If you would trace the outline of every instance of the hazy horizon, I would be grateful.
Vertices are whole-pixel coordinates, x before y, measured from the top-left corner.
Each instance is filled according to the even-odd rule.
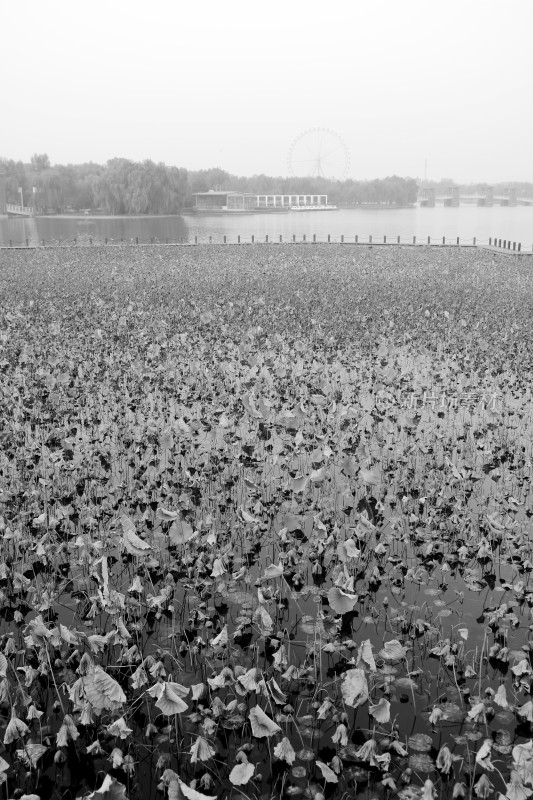
[[[533,27],[533,4],[528,0],[475,0],[428,4],[419,0],[329,3],[272,0],[266,7],[233,0],[220,5],[211,0],[197,6],[156,0],[147,7],[137,1],[93,2],[90,6],[50,0],[46,4],[28,3],[23,19],[15,3],[3,7],[4,30],[13,33],[3,41],[5,80],[2,89],[4,124],[0,141],[0,156],[29,162],[35,152],[48,154],[52,163],[104,163],[114,157],[161,162],[194,170],[218,167],[238,177],[259,174],[284,177],[288,174],[287,159],[292,144],[306,129],[331,129],[345,142],[352,158],[346,177],[363,180],[394,175],[423,179],[453,178],[457,183],[533,181],[531,88],[533,81],[527,42],[520,35]]]

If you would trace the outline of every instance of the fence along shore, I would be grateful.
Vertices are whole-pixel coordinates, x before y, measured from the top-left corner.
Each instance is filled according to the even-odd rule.
[[[56,247],[128,246],[166,245],[175,246],[270,244],[344,244],[374,246],[392,246],[471,247],[518,255],[533,255],[533,243],[530,251],[522,247],[522,243],[492,236],[487,240],[481,240],[476,237],[465,239],[458,237],[439,237],[431,236],[393,237],[386,235],[379,237],[372,235],[361,236],[357,234],[351,237],[341,235],[336,238],[328,234],[322,237],[313,234],[309,237],[305,234],[286,237],[265,235],[264,239],[255,236],[245,237],[238,235],[232,238],[226,234],[219,238],[210,235],[203,237],[195,234],[194,239],[172,239],[171,237],[143,239],[137,236],[129,238],[92,237],[85,235],[71,238],[46,240],[26,238],[18,241],[11,239],[6,243],[0,243],[0,249],[32,249]]]

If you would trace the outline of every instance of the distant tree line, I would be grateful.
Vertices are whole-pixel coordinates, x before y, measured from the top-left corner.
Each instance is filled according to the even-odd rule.
[[[354,205],[368,203],[378,203],[396,205],[408,205],[416,202],[418,187],[416,180],[395,176],[367,181],[357,181],[350,179],[339,181],[324,178],[286,177],[273,177],[261,174],[250,177],[239,177],[231,175],[222,170],[212,169],[190,173],[191,194],[195,192],[229,188],[236,190],[260,194],[327,194],[329,202]]]
[[[21,201],[20,188],[25,205],[36,205],[40,212],[53,213],[87,210],[111,214],[174,214],[194,204],[194,193],[211,190],[235,190],[263,194],[327,194],[331,203],[348,205],[371,204],[403,206],[415,203],[421,182],[414,179],[394,176],[366,181],[349,179],[341,181],[318,178],[273,177],[261,174],[250,177],[234,176],[219,168],[215,168],[193,171],[147,160],[138,162],[122,158],[111,159],[104,165],[92,163],[61,165],[52,165],[47,154],[35,154],[29,163],[0,158],[0,170],[6,174],[7,202],[17,204]],[[521,183],[516,185],[524,195],[533,196],[533,184]],[[426,181],[426,185],[449,186],[456,185],[453,180],[444,179],[437,184]],[[476,184],[467,188],[481,190],[487,184]]]
[[[99,211],[111,214],[168,214],[177,213],[184,203],[189,191],[187,170],[155,163],[151,161],[137,162],[120,158],[113,159],[102,165],[91,163],[72,165],[51,165],[48,155],[33,155],[30,164],[0,158],[0,171],[6,173],[7,203],[20,203],[20,187],[25,205],[36,205],[40,211],[54,213],[84,210]]]
[[[370,181],[335,181],[322,178],[291,178],[273,177],[262,174],[251,177],[234,176],[219,168],[191,171],[151,161],[136,162],[121,158],[110,159],[105,165],[90,163],[71,165],[52,165],[47,154],[35,154],[29,164],[0,158],[0,168],[7,176],[7,201],[19,204],[21,187],[25,205],[36,205],[40,211],[52,213],[86,210],[112,214],[173,214],[194,204],[194,193],[211,190],[236,190],[264,194],[327,194],[331,202],[348,204],[377,203],[397,205],[406,205],[416,202],[417,181],[396,176]]]

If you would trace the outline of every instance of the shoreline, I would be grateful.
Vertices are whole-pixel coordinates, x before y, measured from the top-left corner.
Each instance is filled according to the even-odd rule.
[[[181,214],[167,214],[163,215],[151,214],[114,215],[108,214],[38,214],[32,217],[19,217],[25,219],[51,219],[74,220],[101,220],[110,219],[114,220],[123,219],[127,220],[132,219],[153,219],[178,218],[182,216]]]
[[[450,242],[443,243],[439,241],[428,242],[424,241],[391,241],[387,242],[379,241],[315,241],[310,240],[294,242],[290,240],[280,241],[274,240],[266,241],[217,242],[201,241],[162,241],[142,242],[108,240],[108,241],[97,240],[91,243],[66,241],[60,244],[22,243],[17,243],[10,245],[0,243],[0,250],[8,251],[21,250],[28,251],[58,249],[63,250],[69,249],[88,250],[99,248],[139,249],[148,247],[209,248],[230,248],[265,247],[273,246],[278,247],[322,247],[332,248],[336,246],[373,249],[377,248],[417,249],[426,248],[458,251],[464,249],[483,251],[501,255],[523,257],[533,257],[533,250],[520,250],[501,247],[484,242],[472,243],[465,241],[458,244]]]

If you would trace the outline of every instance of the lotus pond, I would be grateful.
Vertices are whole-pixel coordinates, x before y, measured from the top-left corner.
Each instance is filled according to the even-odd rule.
[[[533,794],[533,685],[532,404],[533,280],[530,260],[474,250],[328,245],[52,249],[0,252],[0,796],[104,800],[324,798],[527,798]]]

